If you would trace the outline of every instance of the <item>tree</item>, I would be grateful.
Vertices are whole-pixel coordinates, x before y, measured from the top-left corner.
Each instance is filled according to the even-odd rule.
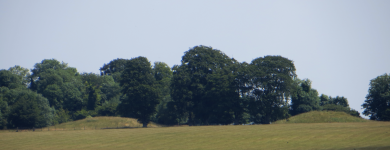
[[[63,92],[63,106],[62,108],[71,112],[75,112],[81,110],[83,106],[83,102],[84,102],[82,97],[83,93],[82,95],[83,84],[79,81],[74,81],[76,82],[68,82],[64,83],[61,87],[61,89]]]
[[[25,86],[23,84],[22,78],[19,78],[21,77],[17,75],[12,73],[11,71],[5,70],[0,70],[0,87],[7,87],[8,89],[25,88]]]
[[[295,80],[295,87],[293,91],[293,93],[291,97],[291,102],[292,114],[295,115],[302,113],[307,112],[314,110],[320,110],[320,97],[319,99],[317,90],[311,88],[311,81],[308,79],[301,80],[297,78]],[[325,99],[327,97],[323,96],[324,100]]]
[[[55,107],[57,109],[63,107],[64,98],[66,98],[64,94],[69,92],[64,91],[64,89],[70,89],[63,87],[67,82],[74,83],[79,85],[80,79],[76,76],[78,76],[78,71],[74,68],[68,67],[66,63],[62,62],[62,63],[54,59],[44,59],[41,63],[37,63],[32,70],[31,80],[31,84],[30,89],[39,93],[43,94],[43,96],[49,98],[50,105]]]
[[[83,96],[85,92],[85,87],[82,82],[81,77],[76,68],[69,67],[66,63],[62,62],[62,63],[54,59],[44,59],[41,63],[37,63],[31,71],[32,73],[30,77],[31,84],[29,88],[34,91],[41,94],[45,97],[48,98],[50,106],[55,108],[56,110],[61,112],[55,112],[63,117],[56,117],[56,119],[61,119],[53,122],[61,122],[68,119],[67,118],[68,115],[63,114],[66,112],[70,115],[80,110],[87,105],[87,101],[84,101]]]
[[[9,127],[44,127],[52,124],[54,117],[54,109],[49,106],[48,100],[41,95],[27,89],[22,90],[16,89],[11,91],[16,96],[12,98],[15,99],[15,103],[11,105],[10,113],[8,119]]]
[[[264,123],[269,124],[270,122],[289,117],[288,111],[289,107],[289,97],[291,93],[291,89],[293,84],[293,80],[296,76],[295,71],[295,67],[292,61],[286,58],[279,56],[265,56],[264,58],[260,57],[253,60],[250,65],[251,69],[250,81],[251,89],[249,94],[251,101],[249,105],[249,109],[251,116],[251,120],[257,123]]]
[[[156,107],[159,103],[158,98],[158,93],[154,87],[155,81],[152,70],[150,62],[145,57],[141,57],[134,58],[130,60],[126,63],[125,69],[122,73],[121,77],[120,84],[122,88],[122,92],[126,96],[122,99],[122,103],[118,105],[119,112],[123,116],[130,117],[134,117],[138,118],[138,121],[142,123],[143,127],[147,127],[147,125],[150,121],[152,116],[156,111]]]
[[[120,81],[121,74],[125,69],[126,63],[130,60],[118,58],[111,61],[108,64],[104,64],[103,67],[100,68],[101,75],[108,75],[112,76],[116,83]]]
[[[90,110],[95,110],[95,109],[98,105],[100,103],[101,97],[100,93],[101,93],[100,89],[98,88],[92,87],[94,86],[89,86],[88,89],[89,93],[88,94],[87,109]]]
[[[346,98],[342,96],[337,96],[333,98],[328,96],[324,94],[323,93],[320,97],[320,106],[321,106],[323,111],[342,111],[347,113],[353,116],[360,117],[360,113],[359,112],[355,110],[350,108],[348,102],[347,98]]]
[[[235,117],[234,123],[235,125],[240,124],[245,124],[249,122],[250,117],[248,109],[249,102],[251,101],[250,92],[252,88],[251,79],[251,71],[250,66],[247,62],[243,62],[241,63],[234,63],[235,67],[233,67],[233,71],[236,76],[235,80],[236,90],[237,94],[238,93],[239,97],[238,99],[234,101],[234,112],[234,119]]]
[[[172,76],[172,71],[171,69],[166,63],[162,62],[155,62],[153,67],[153,71],[154,77],[156,80],[155,88],[158,93],[159,97],[159,103],[157,106],[157,112],[155,118],[154,116],[154,121],[165,124],[176,124],[175,116],[172,116],[174,113],[173,109],[169,109],[168,107],[168,103],[172,101],[170,91],[170,87]]]
[[[7,104],[7,102],[3,100],[3,95],[1,93],[3,92],[0,92],[0,129],[6,128],[7,124],[8,124],[7,120],[9,112],[8,102]]]
[[[95,111],[97,114],[95,115],[110,116],[115,116],[117,107],[120,102],[120,97],[122,96],[120,87],[119,83],[116,83],[111,75],[100,75],[92,73],[81,73],[81,79],[84,84],[85,90],[83,98],[83,101],[89,111],[88,114],[90,113],[94,115]],[[80,115],[87,111],[82,111],[84,112],[79,112]],[[75,117],[78,118],[83,118],[81,117]]]
[[[328,96],[324,94],[321,94],[320,99],[320,106],[323,106],[330,103],[330,100]]]
[[[386,72],[386,74],[379,76],[374,79],[370,80],[370,85],[366,99],[362,106],[365,110],[363,112],[364,115],[369,116],[371,120],[389,121],[390,119],[390,77]]]
[[[26,87],[28,86],[30,81],[29,82],[30,73],[29,69],[21,67],[17,65],[13,66],[15,67],[10,67],[8,70],[12,73],[19,76],[21,78],[22,82]]]
[[[340,105],[344,107],[349,107],[348,101],[347,98],[346,98],[342,96],[341,97],[337,96],[334,98],[330,97],[330,103],[336,105]]]
[[[234,121],[234,101],[238,99],[240,95],[236,92],[235,77],[232,71],[233,64],[238,62],[230,58],[222,52],[211,47],[204,46],[196,46],[184,53],[186,54],[182,57],[181,66],[173,66],[173,76],[171,88],[173,101],[172,104],[180,114],[180,116],[187,116],[189,125],[198,124],[227,124]]]
[[[181,65],[181,66],[176,65],[172,67],[173,73],[172,81],[170,87],[172,101],[168,103],[168,108],[172,111],[176,114],[175,119],[170,119],[175,121],[174,124],[179,123],[188,122],[192,126],[193,114],[192,112],[193,104],[191,101],[192,97],[192,93],[189,88],[190,87],[191,79],[189,74],[190,73],[186,71],[185,66]]]

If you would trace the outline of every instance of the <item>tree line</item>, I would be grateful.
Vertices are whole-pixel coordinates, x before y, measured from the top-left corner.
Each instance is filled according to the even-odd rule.
[[[153,65],[144,57],[138,57],[130,59],[114,59],[100,68],[100,74],[88,73],[79,73],[76,69],[54,59],[45,59],[35,65],[31,70],[18,66],[0,70],[0,128],[31,127],[43,127],[94,116],[117,116],[137,118],[145,128],[150,121],[167,125],[181,124],[196,125],[223,124],[245,124],[250,122],[266,124],[298,114],[315,110],[322,110],[343,111],[355,116],[360,116],[359,112],[350,108],[347,99],[341,96],[332,97],[322,94],[320,97],[316,89],[311,88],[311,80],[297,78],[293,61],[281,56],[272,56],[258,57],[249,63],[241,62],[229,57],[221,51],[205,46],[196,46],[185,52],[180,64],[170,67],[165,63],[156,61]],[[364,115],[371,115],[371,119],[383,120],[382,116],[374,114],[370,102],[366,99]],[[390,113],[390,106],[381,108],[381,112]],[[388,98],[383,99],[388,102]]]

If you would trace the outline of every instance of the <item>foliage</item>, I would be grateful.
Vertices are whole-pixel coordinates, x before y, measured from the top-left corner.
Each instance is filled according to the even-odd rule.
[[[273,121],[289,117],[288,111],[289,107],[288,104],[289,102],[288,97],[290,96],[293,83],[293,80],[296,76],[295,71],[295,67],[292,61],[286,58],[279,56],[265,56],[264,58],[260,57],[253,60],[250,65],[251,72],[250,83],[251,89],[249,93],[248,93],[251,99],[249,106],[249,110],[251,115],[251,121],[258,123],[265,123],[267,124]]]
[[[297,78],[295,79],[294,80],[294,85],[295,85],[292,96],[291,97],[291,103],[292,115],[296,115],[301,113],[308,112],[314,110],[320,110],[320,97],[319,99],[317,90],[311,88],[311,81],[308,79],[301,80]]]
[[[7,87],[9,89],[23,88],[24,87],[23,82],[21,77],[17,75],[12,73],[11,71],[5,70],[0,70],[0,87]]]
[[[58,124],[63,123],[70,121],[71,121],[71,115],[70,117],[69,112],[63,109],[59,109],[55,111],[55,115],[54,124]]]
[[[79,74],[75,68],[69,67],[64,62],[60,63],[60,62],[54,59],[45,59],[40,63],[36,63],[33,70],[32,68],[31,83],[30,89],[36,91],[49,99],[50,106],[52,106],[57,109],[61,108],[70,111],[76,111],[82,109],[83,99],[82,100],[83,85],[79,77]]]
[[[348,108],[350,107],[345,107],[342,105],[331,104],[327,104],[323,106],[322,105],[323,111],[341,111],[349,114],[356,117],[360,117],[360,113],[357,111],[353,109]]]
[[[19,76],[22,81],[22,84],[26,86],[26,87],[29,86],[30,82],[29,80],[30,74],[30,73],[29,69],[21,67],[17,65],[13,66],[15,67],[10,67],[8,70],[12,73]]]
[[[157,109],[156,115],[151,119],[155,122],[166,124],[177,124],[176,117],[175,112],[174,114],[173,108],[168,107],[168,103],[172,102],[170,91],[171,80],[173,75],[173,73],[169,66],[165,63],[161,62],[155,62],[152,70],[154,75],[154,77],[156,80],[155,87],[158,93],[158,98],[159,104],[158,104],[156,109]]]
[[[200,45],[192,48],[185,52],[179,65],[175,65],[171,68],[165,63],[156,61],[152,67],[146,57],[137,57],[129,60],[119,58],[111,61],[100,68],[100,74],[90,73],[79,73],[76,69],[54,59],[44,59],[40,63],[36,63],[30,73],[28,69],[18,66],[11,67],[7,70],[0,70],[0,128],[19,126],[23,124],[27,126],[45,126],[51,124],[56,124],[92,116],[116,116],[135,117],[146,126],[151,121],[168,125],[184,124],[195,125],[230,124],[244,124],[250,122],[266,124],[298,114],[315,110],[342,111],[355,116],[360,116],[358,111],[350,109],[347,98],[340,96],[332,97],[322,94],[319,98],[317,90],[311,88],[311,81],[307,79],[301,80],[297,78],[293,61],[281,56],[270,56],[258,57],[249,63],[241,62],[229,57],[221,51],[210,47]],[[389,76],[386,74],[371,80],[369,93],[365,102],[362,106],[366,109],[364,113],[374,120],[390,120],[389,83]]]
[[[125,70],[125,66],[128,60],[126,59],[124,59],[118,58],[111,61],[108,64],[104,64],[103,67],[100,68],[101,74],[102,75],[108,75],[112,76],[116,83],[120,81],[121,73]]]
[[[119,112],[122,116],[138,118],[138,121],[142,123],[145,128],[150,121],[152,116],[156,111],[156,107],[159,103],[158,98],[158,93],[154,87],[155,81],[150,63],[145,57],[139,57],[129,60],[126,65],[125,69],[122,73],[121,77],[120,84],[122,88],[122,93],[125,95],[121,102],[118,106]]]
[[[15,102],[11,107],[10,112],[8,119],[9,124],[7,125],[10,127],[44,127],[52,124],[54,117],[54,109],[49,106],[48,100],[41,95],[29,90],[10,90],[17,96],[13,98]]]
[[[116,110],[118,106],[120,103],[120,98],[121,97],[117,96],[111,99],[109,100],[111,101],[106,101],[101,105],[103,106],[99,106],[95,109],[99,116],[116,116],[117,114],[117,110]]]
[[[6,101],[4,101],[2,95],[0,97],[0,129],[6,128],[7,124],[8,124],[7,120],[9,112],[10,111],[8,105]]]
[[[188,116],[188,122],[190,125],[195,124],[219,124],[217,123],[228,124],[234,121],[234,113],[233,111],[234,107],[240,107],[234,105],[234,101],[239,99],[238,93],[235,92],[236,88],[235,83],[235,75],[232,73],[233,65],[236,61],[220,51],[207,46],[196,46],[184,53],[186,54],[182,57],[181,66],[173,66],[173,76],[171,88],[171,93],[173,101],[171,106],[180,114],[179,116]],[[182,117],[177,118],[182,121]]]
[[[0,70],[0,128],[11,127],[41,127],[49,125],[52,123],[54,116],[54,109],[50,107],[49,103],[47,99],[41,95],[26,88],[26,84],[23,80],[23,76],[20,75],[22,71],[27,72],[19,67],[9,69],[12,71],[6,70]],[[17,69],[20,69],[19,74],[18,73]]]
[[[96,88],[90,85],[91,86],[87,86],[89,87],[87,88],[89,92],[88,93],[87,109],[90,110],[95,110],[96,107],[100,104],[101,96],[100,94],[101,92],[99,88]]]
[[[324,94],[323,93],[320,97],[320,105],[321,105],[323,110],[337,111],[342,111],[349,114],[353,116],[360,117],[360,113],[359,112],[355,110],[350,108],[348,102],[347,98],[346,98],[342,96],[337,96],[333,98],[328,96]]]
[[[371,120],[375,120],[388,121],[390,120],[390,77],[388,74],[384,74],[375,78],[370,81],[370,85],[366,99],[362,106],[365,110],[363,112],[364,115],[369,116]]]
[[[331,103],[330,100],[330,99],[327,95],[323,94],[321,94],[320,99],[320,106],[323,106]]]
[[[76,81],[74,82],[68,82],[63,84],[61,89],[63,92],[63,106],[62,108],[71,112],[73,112],[81,110],[83,106],[83,102],[82,93],[83,85],[80,81]]]
[[[330,97],[329,100],[330,98],[329,102],[330,101],[329,103],[331,104],[338,105],[345,107],[349,107],[348,101],[347,98],[346,98],[342,96],[342,97],[337,96],[334,98]]]

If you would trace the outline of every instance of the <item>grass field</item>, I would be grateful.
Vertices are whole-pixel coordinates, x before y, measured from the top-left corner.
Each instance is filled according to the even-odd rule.
[[[359,117],[355,117],[348,114],[344,112],[326,111],[312,111],[310,112],[304,113],[294,116],[290,117],[289,119],[276,121],[275,123],[277,124],[296,123],[332,123],[351,122],[370,122],[370,120],[367,120]]]
[[[49,130],[85,130],[91,130],[105,128],[110,128],[137,127],[143,127],[141,126],[143,125],[136,121],[138,120],[133,118],[115,117],[95,117],[91,118],[88,118],[80,120],[65,123],[49,127]],[[160,126],[152,122],[148,124],[148,127],[158,127]],[[48,130],[48,128],[44,128],[43,130]]]
[[[0,149],[72,149],[352,149],[390,149],[390,122],[372,122],[346,123],[311,123],[283,124],[236,126],[202,126],[180,127],[141,128],[123,129],[78,130],[58,131],[49,131],[45,130],[36,132],[0,132]]]

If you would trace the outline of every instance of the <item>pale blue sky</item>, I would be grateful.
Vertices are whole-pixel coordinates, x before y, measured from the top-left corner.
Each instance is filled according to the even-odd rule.
[[[390,73],[390,0],[330,0],[316,1],[312,0],[298,1],[230,1],[226,0],[188,1],[179,0],[175,1],[106,1],[97,0],[29,1],[0,0],[0,69],[7,69],[15,65],[19,65],[26,68],[33,68],[34,64],[46,59],[54,58],[67,63],[72,67],[77,68],[79,72],[90,72],[99,73],[99,68],[110,61],[117,58],[124,58],[128,59],[139,56],[146,56],[151,62],[162,61],[171,66],[179,64],[184,52],[197,45],[203,45],[210,46],[223,52],[241,62],[245,61],[249,63],[252,59],[269,55],[280,55],[294,61],[299,79],[309,78],[312,82],[312,87],[318,90],[320,94],[326,94],[333,97],[338,96],[345,96],[349,101],[351,107],[361,112],[361,105],[364,101],[369,87],[369,81],[374,78],[385,73]]]

